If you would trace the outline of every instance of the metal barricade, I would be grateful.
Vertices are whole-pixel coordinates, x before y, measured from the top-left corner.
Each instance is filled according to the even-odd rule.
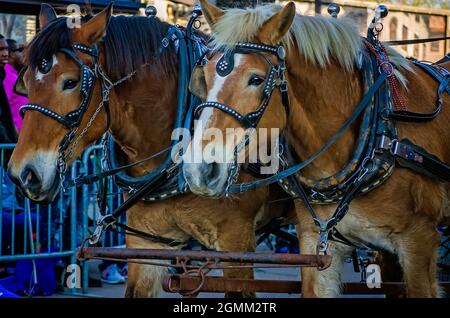
[[[98,184],[85,185],[81,188],[75,188],[65,191],[61,190],[52,204],[48,205],[40,205],[32,202],[19,193],[16,187],[7,175],[7,163],[15,144],[0,144],[0,267],[6,267],[22,260],[31,260],[33,267],[33,281],[37,284],[36,259],[55,259],[55,262],[64,267],[61,279],[61,283],[72,293],[86,290],[88,286],[88,267],[86,262],[77,263],[76,255],[76,249],[93,230],[99,213],[97,198]],[[100,171],[101,146],[93,146],[85,150],[80,160],[75,161],[68,173],[67,178],[75,178],[81,175],[96,173]],[[113,209],[122,203],[122,196],[117,186],[109,179],[108,184],[108,210]],[[123,247],[125,240],[125,234],[106,233],[103,239],[103,247]],[[67,276],[74,274],[75,280],[72,284],[68,284]],[[126,223],[125,218],[119,221]],[[78,281],[81,275],[82,282]]]
[[[99,184],[95,183],[91,185],[83,185],[82,190],[83,207],[82,210],[83,223],[82,229],[83,237],[86,238],[94,231],[96,223],[100,213],[97,201],[97,196]],[[81,167],[79,172],[83,175],[99,173],[101,170],[101,166],[102,146],[98,145],[89,148],[85,151],[81,159]],[[111,178],[109,177],[107,189],[107,213],[109,213],[123,202],[123,198],[120,189],[116,186]],[[123,233],[106,232],[103,236],[102,241],[102,247],[124,247],[125,243],[125,234]],[[89,268],[87,261],[82,261],[81,266],[83,273],[83,282],[82,287],[84,292],[88,288]],[[126,216],[124,215],[117,220],[121,223],[126,223]]]
[[[12,144],[0,144],[0,151],[0,246],[0,264],[4,265],[23,260],[31,260],[33,265],[33,275],[34,283],[37,284],[36,265],[35,260],[53,258],[58,259],[69,256],[71,263],[76,263],[75,251],[77,246],[76,237],[76,207],[73,203],[74,197],[71,191],[65,193],[61,190],[54,202],[49,205],[41,205],[33,203],[18,192],[15,186],[6,174],[8,158],[16,145]],[[72,176],[76,175],[75,165],[69,172]]]

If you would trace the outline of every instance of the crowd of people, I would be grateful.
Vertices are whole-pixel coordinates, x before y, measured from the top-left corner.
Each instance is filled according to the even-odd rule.
[[[26,98],[15,93],[14,90],[14,85],[23,66],[23,56],[22,58],[23,45],[19,45],[14,39],[7,39],[2,35],[0,35],[0,120],[0,143],[15,143],[22,124],[22,120],[19,111],[20,107],[27,102]]]

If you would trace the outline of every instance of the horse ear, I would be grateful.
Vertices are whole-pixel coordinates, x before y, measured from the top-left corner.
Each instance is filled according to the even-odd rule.
[[[88,45],[92,45],[102,39],[106,34],[107,28],[111,17],[113,12],[113,3],[111,2],[104,10],[96,15],[86,23],[82,24],[80,28],[75,30],[80,42]]]
[[[296,10],[294,2],[289,2],[287,5],[274,15],[262,25],[259,31],[259,37],[261,41],[266,44],[270,44],[274,45],[278,44],[285,35],[289,30],[293,23],[296,14]]]
[[[49,23],[58,18],[55,11],[51,5],[44,3],[42,3],[39,18],[40,28],[41,30],[46,27]]]
[[[203,14],[207,22],[212,29],[214,26],[220,18],[224,15],[224,11],[218,7],[209,3],[207,0],[200,0],[200,2],[202,9]]]
[[[206,95],[207,93],[205,76],[204,74],[203,67],[197,65],[193,70],[189,84],[189,91],[194,95],[198,97],[203,101],[205,101],[207,96]]]

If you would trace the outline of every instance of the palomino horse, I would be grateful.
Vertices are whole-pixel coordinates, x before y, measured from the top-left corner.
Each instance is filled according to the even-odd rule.
[[[65,17],[57,17],[51,6],[43,5],[40,16],[41,30],[26,50],[26,70],[23,81],[30,103],[24,117],[23,128],[9,165],[9,173],[15,182],[30,199],[39,202],[51,202],[61,186],[56,164],[61,142],[69,130],[73,128],[70,121],[80,104],[87,110],[80,117],[79,128],[71,144],[72,156],[66,160],[69,164],[88,146],[100,138],[106,131],[110,132],[125,154],[128,163],[136,162],[169,146],[176,113],[179,63],[175,47],[171,45],[161,52],[161,43],[171,26],[156,18],[112,16],[112,5],[95,16],[83,17],[81,27],[69,29]],[[273,217],[267,208],[261,208],[270,191],[266,188],[243,196],[236,200],[212,200],[188,194],[153,203],[140,202],[127,211],[128,226],[155,235],[183,242],[193,238],[209,248],[224,251],[255,251],[255,228]],[[156,296],[160,290],[162,276],[166,271],[161,267],[130,264],[126,297],[145,297]],[[97,77],[90,99],[86,101],[85,87],[87,67],[94,70],[91,48],[98,42],[99,48],[98,66],[95,73]],[[164,244],[127,235],[126,246],[132,248],[173,248]],[[108,78],[113,82],[127,79],[110,91],[108,108],[102,106],[102,91],[99,74]],[[162,160],[157,158],[130,169],[129,174],[134,177],[146,175],[158,167]],[[226,277],[253,278],[253,270],[225,270]]]
[[[261,116],[256,130],[274,128],[284,131],[298,160],[304,160],[314,154],[336,133],[363,98],[365,90],[363,73],[361,69],[360,54],[364,50],[364,43],[353,24],[342,19],[300,16],[296,14],[295,5],[291,3],[284,7],[270,5],[249,9],[232,9],[224,11],[202,0],[203,12],[213,31],[215,53],[209,59],[201,72],[194,77],[193,92],[207,100],[199,116],[202,129],[197,129],[195,134],[202,134],[205,128],[214,127],[222,131],[232,128],[240,128],[253,118],[245,114],[256,114]],[[380,187],[353,200],[348,213],[335,228],[351,242],[369,243],[381,249],[398,255],[409,297],[437,297],[438,291],[436,259],[439,237],[436,227],[444,216],[448,199],[447,184],[406,169],[394,169],[391,177]],[[417,66],[388,48],[390,59],[396,65],[399,91],[410,111],[425,112],[436,103],[437,82]],[[397,123],[398,135],[420,145],[446,162],[450,161],[448,137],[450,130],[450,110],[447,106],[434,121],[421,124]],[[340,293],[340,275],[344,256],[352,249],[346,245],[330,241],[329,250],[333,257],[332,266],[321,273],[315,269],[302,269],[302,295],[308,297],[331,297]],[[324,178],[341,170],[350,159],[358,137],[358,125],[352,125],[335,144],[303,170],[302,178]],[[204,163],[184,165],[185,176],[193,192],[204,195],[219,196],[227,190],[231,164],[218,162]],[[298,232],[302,254],[315,253],[319,238],[318,229],[304,205],[297,199],[296,210],[299,223]],[[275,82],[267,102],[266,82],[270,84],[270,69],[278,65],[277,56],[285,62],[285,74],[288,85],[288,114],[282,95],[283,78],[276,73],[280,82]],[[336,208],[336,204],[313,206],[322,220],[330,217]],[[187,154],[203,149],[194,142],[203,138],[195,135]],[[281,44],[287,52],[264,50],[262,44],[276,49]],[[236,150],[231,147],[217,150],[234,157]],[[262,113],[257,112],[266,100],[267,104]],[[444,104],[450,105],[450,97],[445,95]]]

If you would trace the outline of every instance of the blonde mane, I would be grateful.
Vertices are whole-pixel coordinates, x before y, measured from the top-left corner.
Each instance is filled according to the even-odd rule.
[[[343,18],[335,19],[330,17],[314,16],[304,16],[297,14],[290,30],[282,40],[282,44],[290,51],[295,46],[307,61],[313,62],[321,67],[327,66],[332,59],[341,65],[344,69],[349,70],[353,69],[363,46],[363,42],[354,22]],[[232,49],[237,42],[253,42],[262,24],[283,7],[277,4],[270,4],[254,8],[240,9],[236,8],[226,10],[224,14],[214,26],[213,31],[214,35],[212,43],[213,49]],[[407,60],[393,50],[388,51],[397,66],[409,69]]]

